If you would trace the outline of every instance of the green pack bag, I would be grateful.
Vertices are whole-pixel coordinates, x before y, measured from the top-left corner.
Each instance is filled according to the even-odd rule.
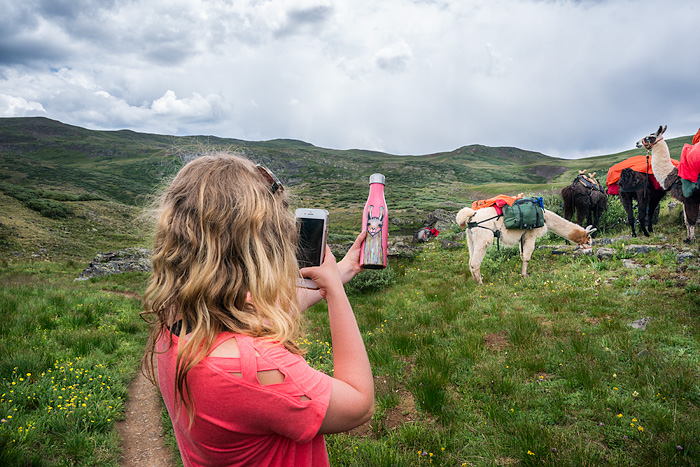
[[[503,206],[503,212],[505,227],[508,229],[530,229],[544,227],[544,218],[542,198],[522,198],[515,201],[512,206],[507,205]]]
[[[684,197],[688,198],[692,196],[696,190],[700,190],[700,178],[699,176],[698,181],[694,182],[684,179],[680,179],[682,186],[682,192]]]

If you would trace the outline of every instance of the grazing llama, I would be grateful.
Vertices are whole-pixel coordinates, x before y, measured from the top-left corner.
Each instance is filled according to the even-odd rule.
[[[695,225],[697,221],[700,203],[700,190],[695,190],[690,196],[686,197],[683,193],[682,184],[678,172],[679,169],[675,167],[671,161],[670,154],[667,144],[663,139],[662,135],[666,130],[666,126],[660,126],[657,131],[645,137],[636,143],[636,147],[640,148],[643,147],[651,152],[651,166],[657,180],[663,189],[670,192],[672,197],[682,202],[683,206],[684,220],[687,232],[687,237],[684,241],[688,243],[695,240]]]
[[[585,248],[591,248],[591,234],[596,230],[593,226],[589,226],[585,229],[545,209],[544,214],[545,226],[529,230],[521,229],[505,229],[503,215],[498,215],[495,207],[487,207],[476,210],[466,207],[458,212],[456,219],[461,228],[466,228],[466,235],[470,258],[469,265],[472,276],[479,284],[483,284],[480,272],[480,266],[485,256],[487,248],[491,245],[495,237],[499,237],[504,246],[511,246],[520,245],[520,255],[523,263],[522,270],[522,276],[527,277],[527,266],[534,250],[536,238],[544,235],[548,230]]]

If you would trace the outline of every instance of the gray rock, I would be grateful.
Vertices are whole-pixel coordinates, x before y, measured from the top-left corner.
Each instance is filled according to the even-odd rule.
[[[684,263],[692,260],[696,257],[695,256],[692,252],[681,252],[676,255],[676,259],[678,263]]]
[[[443,209],[437,209],[428,215],[425,222],[426,223],[433,226],[439,231],[448,231],[453,229],[457,225],[456,220],[456,213],[450,212]]]
[[[602,260],[604,259],[608,259],[612,258],[615,254],[616,250],[612,248],[601,247],[596,249],[595,253],[597,258]]]
[[[463,247],[463,244],[448,240],[443,240],[441,243],[441,247],[444,249],[459,249]]]
[[[127,248],[127,249],[106,253],[98,253],[89,265],[80,274],[74,281],[83,281],[95,277],[104,276],[126,272],[139,271],[149,271],[152,269],[151,260],[151,250],[143,248]]]
[[[609,245],[619,241],[626,241],[631,239],[634,238],[628,235],[623,236],[611,238],[603,238],[593,239],[593,245]]]
[[[422,247],[417,244],[412,243],[412,237],[395,237],[389,239],[387,247],[387,255],[390,257],[397,257],[412,258],[416,256]]]
[[[389,221],[391,225],[402,226],[407,225],[412,223],[413,222],[409,219],[400,218],[395,216],[393,217],[390,216],[390,220]]]
[[[573,254],[576,256],[587,255],[593,255],[594,253],[593,249],[591,248],[577,248],[573,250]]]
[[[652,251],[658,251],[662,249],[662,247],[658,245],[638,245],[635,244],[631,245],[627,245],[624,250],[637,254],[646,254]]]
[[[629,269],[635,269],[640,267],[638,263],[637,264],[634,260],[628,259],[623,259],[622,262],[623,267]]]
[[[627,324],[629,326],[635,329],[644,330],[642,331],[646,330],[647,326],[652,319],[651,317],[644,317],[640,319],[639,319]]]

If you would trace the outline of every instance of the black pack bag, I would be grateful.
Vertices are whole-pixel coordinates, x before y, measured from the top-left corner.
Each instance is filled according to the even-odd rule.
[[[515,201],[512,206],[507,205],[503,206],[503,212],[505,227],[508,229],[530,229],[544,227],[544,221],[543,202],[541,197],[538,198],[522,198]]]

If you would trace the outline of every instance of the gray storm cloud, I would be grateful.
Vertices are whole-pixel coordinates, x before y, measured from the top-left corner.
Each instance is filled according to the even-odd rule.
[[[172,134],[207,134],[244,139],[296,138],[324,147],[373,149],[398,154],[426,154],[472,144],[519,147],[561,157],[580,157],[631,149],[635,140],[660,124],[669,124],[668,137],[693,134],[700,125],[700,63],[697,59],[699,6],[692,0],[649,1],[485,0],[471,2],[387,0],[383,2],[312,0],[265,1],[184,0],[82,1],[0,0],[0,117],[40,115],[92,129],[121,129]]]

